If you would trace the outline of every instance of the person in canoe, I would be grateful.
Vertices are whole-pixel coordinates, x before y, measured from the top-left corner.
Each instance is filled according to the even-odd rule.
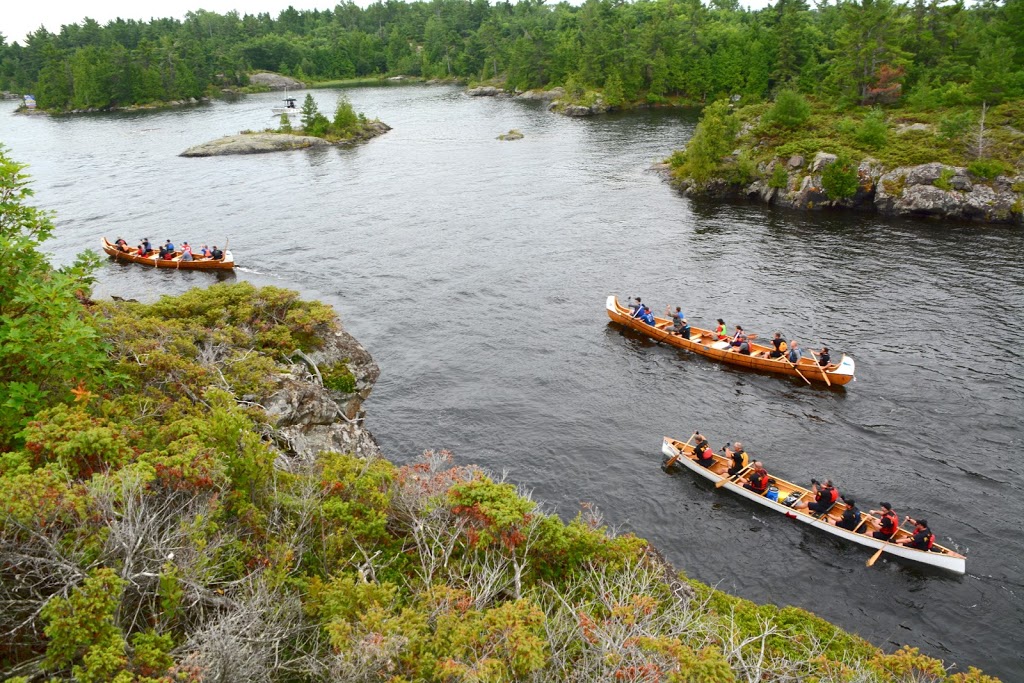
[[[839,497],[839,492],[834,486],[831,480],[827,479],[822,483],[812,478],[812,489],[815,493],[815,500],[812,502],[802,501],[795,504],[793,509],[805,509],[821,516],[827,514],[835,504]]]
[[[749,465],[749,457],[741,443],[737,441],[732,449],[733,444],[727,444],[724,450],[726,456],[732,459],[733,464],[728,470],[728,476],[734,476],[744,470]]]
[[[665,315],[671,319],[672,323],[672,333],[688,339],[690,335],[690,327],[686,320],[685,315],[682,311],[680,306],[675,307],[675,312],[671,312],[671,307],[667,305]]]
[[[729,341],[729,337],[727,333],[727,327],[723,319],[720,318],[716,320],[718,324],[714,332],[714,336],[715,340],[720,341]]]
[[[799,360],[802,354],[802,350],[799,348],[799,344],[797,340],[791,340],[789,344],[789,350],[787,356],[790,363],[796,364]]]
[[[221,260],[224,255],[222,251],[218,249],[217,245],[213,245],[211,251],[211,257],[216,260]]]
[[[835,522],[835,526],[852,531],[856,531],[861,525],[862,515],[856,505],[856,501],[852,498],[844,498],[844,501],[847,506],[843,513],[843,517]]]
[[[200,258],[206,259],[211,257],[211,253],[207,245],[203,244],[200,250]]]
[[[628,305],[632,312],[631,317],[638,318],[642,312],[642,311],[645,306],[642,302],[640,297],[636,297],[635,299],[631,298],[627,300]]]
[[[773,339],[770,341],[774,348],[770,351],[753,354],[757,357],[776,359],[781,358],[787,352],[788,348],[786,341],[782,337],[781,332],[776,332]]]
[[[760,495],[764,495],[768,490],[770,483],[769,476],[761,461],[755,460],[752,465],[752,470],[749,476],[740,480],[743,484],[744,488]]]
[[[884,502],[880,502],[881,510],[870,510],[871,514],[880,515],[878,527],[878,530],[872,533],[873,538],[885,541],[891,541],[898,531],[900,524],[898,514],[894,512],[890,503]]]
[[[921,550],[931,550],[934,543],[934,535],[929,528],[927,520],[923,519],[917,520],[911,518],[907,516],[904,521],[914,524],[914,529],[912,533],[912,537],[900,542],[902,545]]]
[[[118,237],[114,243],[117,247],[119,251],[124,252],[128,252],[128,245],[126,241],[122,237]]]
[[[735,338],[728,350],[731,352],[735,352],[747,355],[750,355],[749,336],[741,332],[736,339]]]
[[[697,463],[706,468],[711,468],[715,463],[712,449],[707,439],[699,431],[695,431],[694,436],[697,441],[693,451]]]
[[[182,254],[180,260],[183,261],[193,261],[194,259],[191,246],[185,241],[182,246]]]
[[[822,347],[818,354],[816,354],[816,359],[820,367],[827,370],[829,369],[833,369],[837,366],[832,365],[831,362],[829,350],[827,347]],[[811,355],[815,355],[813,351]]]
[[[151,243],[148,237],[142,240],[141,249],[142,249],[141,256],[148,256],[152,252],[152,248]]]

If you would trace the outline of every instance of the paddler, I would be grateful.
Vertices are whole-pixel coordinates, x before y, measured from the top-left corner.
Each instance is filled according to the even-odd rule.
[[[904,521],[914,524],[914,529],[912,533],[912,537],[900,542],[904,546],[927,551],[932,549],[934,542],[934,535],[929,528],[927,520],[924,519],[916,520],[907,516]]]
[[[697,441],[693,451],[697,463],[706,468],[710,468],[715,462],[713,452],[707,439],[699,431],[695,431],[694,436]]]
[[[767,491],[770,485],[769,476],[761,461],[755,460],[752,465],[752,470],[749,478],[741,479],[744,488],[760,495],[764,495]]]
[[[880,502],[881,510],[870,510],[870,514],[880,515],[878,527],[878,531],[873,532],[872,536],[877,539],[885,541],[891,541],[896,534],[900,524],[898,514],[894,512],[890,503],[886,502]]]
[[[736,442],[733,449],[733,444],[727,444],[724,450],[725,455],[733,460],[733,465],[728,470],[728,476],[734,476],[746,468],[749,462],[749,457],[743,447],[741,442]]]

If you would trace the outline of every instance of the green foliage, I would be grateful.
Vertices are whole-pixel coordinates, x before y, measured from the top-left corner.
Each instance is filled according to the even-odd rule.
[[[974,113],[968,110],[964,111],[954,112],[942,117],[939,121],[939,134],[941,138],[948,142],[957,141],[961,139],[966,133],[968,129],[974,125],[975,119]]]
[[[888,128],[883,111],[876,107],[867,115],[858,128],[855,136],[857,141],[861,144],[869,148],[878,149],[885,147],[888,135]]]
[[[702,117],[685,151],[685,161],[676,173],[691,178],[699,184],[706,183],[721,169],[722,158],[732,150],[740,124],[727,102],[717,101],[705,109]]]
[[[320,368],[324,386],[334,391],[342,393],[353,393],[356,389],[356,380],[346,362],[341,362],[326,367]]]
[[[74,387],[92,386],[107,374],[105,348],[96,331],[91,312],[78,299],[88,294],[96,257],[89,251],[68,268],[53,269],[38,247],[53,234],[51,215],[27,204],[32,195],[22,164],[10,160],[4,148],[0,145],[0,450],[17,442],[17,433],[34,413],[49,405],[71,400]]]
[[[810,117],[811,109],[807,100],[804,96],[793,90],[786,89],[780,92],[777,96],[773,106],[766,115],[768,120],[785,128],[795,128],[803,124]]]
[[[970,162],[967,167],[970,173],[978,177],[988,180],[993,180],[1000,175],[1011,173],[1012,169],[1008,165],[1001,161],[993,159],[980,159],[975,161]]]
[[[825,167],[822,172],[822,186],[830,199],[839,200],[854,197],[859,187],[858,165],[847,156],[841,156]]]
[[[279,131],[283,133],[287,133],[289,134],[293,132],[291,124],[290,116],[286,113],[282,113],[279,120]]]
[[[112,569],[104,568],[95,571],[66,598],[55,598],[47,603],[41,615],[46,624],[45,632],[49,640],[47,647],[45,664],[48,669],[60,669],[74,665],[77,679],[97,682],[110,679],[126,662],[124,637],[115,623],[115,614],[126,582],[119,578]]]
[[[353,108],[351,102],[343,95],[340,96],[336,107],[333,121],[332,121],[334,133],[340,136],[344,136],[351,135],[355,130],[359,122],[359,117]]]
[[[943,168],[940,173],[939,177],[932,182],[934,186],[945,191],[952,191],[953,188],[950,181],[951,181],[955,174],[954,170],[950,168]]]
[[[311,129],[318,117],[322,116],[319,111],[317,104],[311,93],[307,93],[304,99],[301,109],[301,115],[302,127],[307,131]]]
[[[772,188],[782,190],[788,188],[788,173],[784,163],[776,163],[768,180],[768,186]]]

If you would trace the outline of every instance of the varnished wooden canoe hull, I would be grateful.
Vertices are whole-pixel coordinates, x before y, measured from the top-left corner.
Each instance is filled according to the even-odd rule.
[[[885,548],[885,554],[941,568],[959,574],[965,574],[966,557],[936,543],[931,551],[920,550],[876,539],[870,533],[857,533],[835,526],[834,522],[841,517],[847,506],[838,501],[825,519],[819,519],[817,515],[804,510],[796,510],[746,489],[741,485],[730,481],[721,487],[786,516],[848,541],[874,549]],[[710,481],[718,482],[725,478],[724,473],[732,463],[724,456],[715,454],[716,465],[707,469],[693,459],[693,447],[676,439],[664,436],[662,452],[669,459],[682,454],[674,463],[684,466]],[[779,489],[779,502],[793,492],[803,493],[803,500],[812,500],[814,492],[770,474]],[[896,536],[897,540],[904,540],[911,536],[910,532],[902,529]],[[877,529],[877,518],[862,512],[864,517],[874,521]]]
[[[855,364],[852,358],[844,354],[837,367],[824,372],[812,358],[801,358],[797,365],[799,372],[785,359],[758,358],[754,356],[728,351],[728,343],[713,341],[712,331],[691,326],[691,339],[685,339],[662,328],[671,329],[671,321],[664,318],[655,318],[660,327],[653,327],[631,316],[631,310],[619,304],[615,295],[610,295],[606,302],[606,309],[610,320],[635,330],[658,341],[702,355],[715,360],[755,370],[796,377],[801,374],[810,381],[826,383],[825,377],[827,373],[829,384],[844,385],[854,380]],[[751,352],[770,351],[773,347],[750,342]]]
[[[177,269],[182,270],[232,270],[235,265],[230,251],[225,251],[222,259],[218,260],[207,258],[196,258],[192,261],[180,261],[181,252],[175,252],[174,259],[159,259],[155,253],[150,257],[139,257],[133,247],[127,252],[120,251],[115,245],[110,243],[106,238],[102,238],[102,247],[104,252],[118,260],[133,262],[152,267]]]

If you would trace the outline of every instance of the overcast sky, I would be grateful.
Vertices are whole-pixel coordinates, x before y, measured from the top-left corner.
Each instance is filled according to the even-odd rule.
[[[16,41],[24,45],[24,37],[44,25],[49,32],[58,33],[62,25],[80,23],[88,16],[102,25],[118,17],[146,21],[155,18],[173,17],[182,20],[187,12],[201,9],[222,14],[235,9],[241,14],[269,13],[275,17],[289,5],[289,0],[148,0],[95,0],[83,3],[77,0],[3,0],[4,7],[0,10],[0,32],[9,44]],[[293,0],[290,4],[299,10],[332,9],[338,0]],[[775,0],[740,0],[742,6],[762,7]],[[356,0],[357,5],[365,7],[374,0]],[[571,4],[580,4],[582,0],[570,0]]]

